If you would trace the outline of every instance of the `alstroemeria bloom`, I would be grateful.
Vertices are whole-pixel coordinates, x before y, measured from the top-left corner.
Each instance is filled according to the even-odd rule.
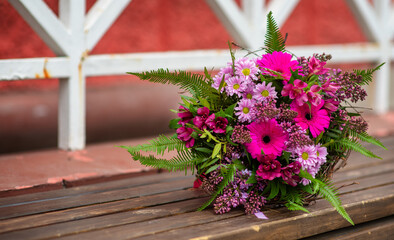
[[[300,163],[296,161],[291,163],[285,167],[284,166],[281,170],[281,176],[284,181],[290,185],[294,187],[297,186],[298,182],[300,182],[301,179],[300,178],[297,174],[299,174],[301,168],[301,164]]]
[[[189,111],[190,110],[182,106],[180,106],[178,112],[177,116],[181,118],[181,120],[177,123],[180,124],[183,126],[187,123],[191,121],[193,118],[193,114]]]
[[[313,56],[312,58],[311,56],[309,63],[308,62],[309,72],[310,74],[321,75],[327,73],[329,70],[329,68],[324,68],[324,67],[326,64],[326,62],[324,62],[320,61]]]
[[[283,87],[282,92],[281,91],[282,96],[289,96],[290,99],[295,99],[295,102],[300,106],[304,104],[304,103],[308,101],[308,97],[304,90],[308,85],[308,84],[298,79],[296,79],[293,84],[288,83]]]
[[[256,175],[261,178],[267,180],[273,180],[273,179],[281,176],[281,165],[279,161],[275,160],[276,156],[272,155],[263,155],[265,156],[260,156],[258,159],[261,164],[259,166],[256,172]]]
[[[309,102],[315,106],[317,106],[321,103],[322,97],[318,92],[321,90],[321,87],[317,85],[313,85],[307,93],[308,98]]]
[[[205,123],[209,115],[209,109],[206,107],[202,107],[197,110],[197,115],[193,120],[194,125],[195,125],[200,129],[202,130],[207,128],[206,124]]]
[[[194,129],[185,127],[181,127],[177,129],[176,132],[178,136],[178,140],[179,139],[185,142],[186,142],[186,146],[187,148],[191,148],[194,145],[195,139],[191,137],[192,132],[193,134],[193,130]]]
[[[218,133],[224,133],[226,132],[226,128],[228,123],[228,121],[226,118],[222,117],[215,117],[215,115],[213,114],[211,115],[210,115],[206,121],[206,125],[207,124],[209,128],[213,130],[213,132]]]

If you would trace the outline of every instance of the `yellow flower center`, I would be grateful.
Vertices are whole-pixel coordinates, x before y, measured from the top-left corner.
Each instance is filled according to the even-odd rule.
[[[233,86],[233,90],[234,89],[236,90],[240,88],[240,85],[238,84],[234,84]]]
[[[317,153],[317,157],[319,157],[319,152],[317,150],[316,155]]]
[[[265,90],[261,92],[261,95],[264,97],[268,97],[269,95],[269,91],[267,90]]]
[[[308,160],[309,156],[310,155],[306,152],[303,152],[301,157],[302,157],[303,160]]]
[[[251,93],[248,93],[246,96],[247,99],[252,99],[252,97],[253,97]]]
[[[249,108],[245,107],[243,109],[243,113],[248,114],[249,112]]]
[[[246,68],[242,70],[242,72],[245,76],[249,76],[250,72],[250,69],[248,68]]]

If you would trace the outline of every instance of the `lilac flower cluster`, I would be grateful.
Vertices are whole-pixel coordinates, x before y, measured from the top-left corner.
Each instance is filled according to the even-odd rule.
[[[363,79],[361,75],[356,75],[355,73],[343,72],[339,69],[335,71],[334,70],[334,74],[335,82],[341,86],[341,87],[337,92],[337,98],[341,101],[346,100],[344,99],[349,99],[354,103],[358,102],[359,100],[364,101],[367,95],[366,91],[362,88],[361,83]]]

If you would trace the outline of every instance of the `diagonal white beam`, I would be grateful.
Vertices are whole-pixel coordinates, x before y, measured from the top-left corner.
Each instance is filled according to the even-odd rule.
[[[247,20],[237,5],[233,0],[206,0],[207,3],[219,18],[225,27],[229,32],[236,42],[241,45],[251,49],[257,49],[259,44],[255,41],[253,32],[249,25]]]
[[[86,17],[85,22],[85,29],[84,29],[86,36],[86,46],[88,51],[91,51],[108,29],[118,17],[131,1],[132,0],[98,0],[89,11]]]
[[[265,15],[270,11],[272,11],[273,15],[274,17],[275,15],[275,20],[280,28],[288,18],[296,6],[298,4],[299,0],[289,0],[285,1],[281,0],[271,0],[268,6],[267,11]]]
[[[35,31],[43,40],[57,55],[62,56],[68,55],[72,51],[70,50],[71,42],[71,38],[66,28],[58,19],[55,15],[42,0],[9,0],[9,1]]]
[[[383,34],[380,30],[380,23],[377,17],[377,15],[372,5],[366,0],[347,0],[348,6],[350,7],[358,21],[359,22],[362,29],[370,41],[380,41],[384,38]]]

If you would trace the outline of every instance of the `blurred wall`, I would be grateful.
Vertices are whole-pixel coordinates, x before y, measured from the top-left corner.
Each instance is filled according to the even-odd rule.
[[[204,0],[133,0],[90,54],[167,51],[179,50],[227,48],[227,42],[231,38]],[[155,135],[168,132],[167,125],[169,120],[175,116],[169,109],[176,108],[179,101],[178,90],[170,86],[160,86],[142,82],[130,76],[87,77],[86,111],[87,144],[98,142]],[[5,153],[57,147],[57,97],[58,81],[53,79],[0,82],[0,154]],[[283,27],[281,32],[290,34],[286,45],[326,44],[339,43],[366,42],[366,39],[344,0],[317,1],[313,0],[302,0]],[[38,57],[54,57],[53,53],[18,14],[6,0],[0,0],[0,59]],[[57,0],[46,0],[47,4],[57,13]],[[87,8],[91,7],[94,1],[87,0]],[[354,65],[340,66],[344,68],[361,67]]]

